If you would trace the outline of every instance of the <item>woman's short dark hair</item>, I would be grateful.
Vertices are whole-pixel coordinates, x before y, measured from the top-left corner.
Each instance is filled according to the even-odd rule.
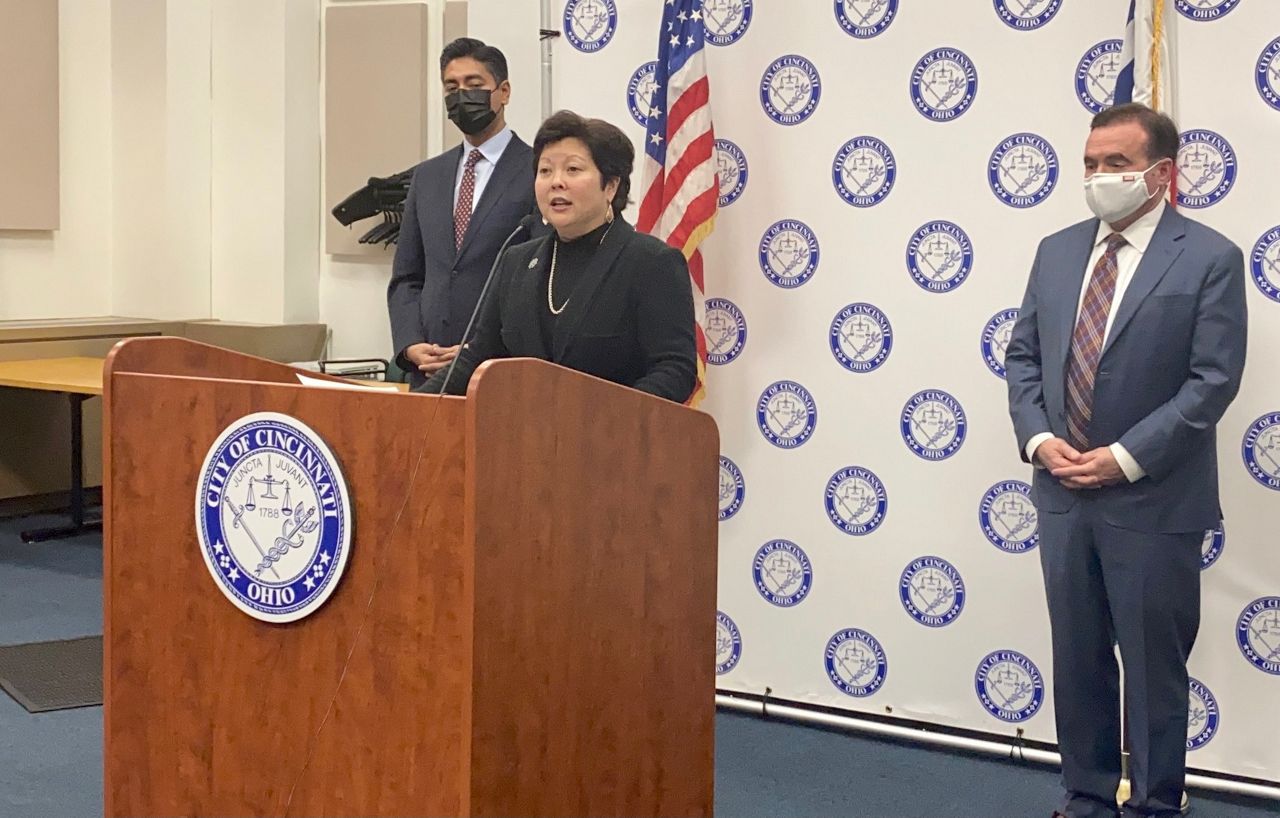
[[[570,138],[577,138],[586,145],[602,177],[602,189],[613,179],[618,179],[618,187],[611,204],[616,215],[620,215],[629,202],[630,178],[634,162],[634,149],[631,142],[619,128],[601,119],[585,118],[571,111],[562,110],[549,117],[539,129],[534,139],[533,148],[535,172],[543,151],[548,145]]]
[[[1129,122],[1137,122],[1143,129],[1147,137],[1147,158],[1153,160],[1172,159],[1176,162],[1180,139],[1177,127],[1171,118],[1140,103],[1125,103],[1105,109],[1094,117],[1091,123],[1091,129]]]

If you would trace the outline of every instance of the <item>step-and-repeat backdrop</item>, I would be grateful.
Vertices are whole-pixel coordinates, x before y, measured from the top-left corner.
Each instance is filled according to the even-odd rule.
[[[1053,742],[1051,676],[1092,673],[1092,668],[1053,667],[1038,553],[1037,518],[1006,410],[1003,356],[1037,243],[1045,235],[1088,216],[1081,189],[1083,147],[1091,114],[1112,103],[1127,1],[1108,0],[705,0],[709,69],[720,173],[721,207],[716,230],[707,243],[708,409],[722,433],[720,573],[716,658],[720,687],[817,705]],[[1280,3],[1269,0],[1177,0],[1180,210],[1228,235],[1245,250],[1251,319],[1249,362],[1244,388],[1219,427],[1225,526],[1204,540],[1202,625],[1191,665],[1189,766],[1280,780],[1280,330]],[[569,0],[558,5],[565,34],[555,44],[555,105],[624,125],[639,146],[649,105],[663,0]]]

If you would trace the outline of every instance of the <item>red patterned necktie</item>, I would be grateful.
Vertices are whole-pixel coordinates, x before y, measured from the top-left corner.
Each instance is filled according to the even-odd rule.
[[[1127,242],[1121,234],[1114,233],[1107,238],[1106,249],[1094,268],[1077,321],[1073,335],[1066,376],[1066,402],[1068,431],[1071,444],[1082,452],[1091,445],[1086,434],[1092,415],[1092,407],[1096,371],[1103,347],[1108,317],[1114,297],[1118,274],[1117,252]]]
[[[467,157],[454,214],[455,238],[455,248],[460,248],[471,218],[476,181],[476,165],[483,155],[479,149],[472,149]]]

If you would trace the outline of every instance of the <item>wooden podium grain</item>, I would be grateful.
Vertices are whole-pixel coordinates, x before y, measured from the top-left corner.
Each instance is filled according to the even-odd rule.
[[[466,399],[300,387],[290,367],[177,338],[124,340],[108,357],[105,374],[105,811],[107,815],[212,815],[701,816],[712,815],[717,432],[710,416],[536,360],[493,361],[476,372]],[[282,626],[246,617],[223,597],[205,568],[196,538],[193,497],[202,460],[222,428],[255,411],[279,411],[305,422],[327,442],[340,463],[351,493],[355,535],[346,574],[333,596],[311,617]]]

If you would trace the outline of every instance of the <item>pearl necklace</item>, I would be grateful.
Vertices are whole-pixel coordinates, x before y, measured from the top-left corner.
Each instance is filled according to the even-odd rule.
[[[557,254],[559,243],[558,237],[553,237],[553,250],[548,279],[547,294],[547,305],[552,315],[559,316],[567,307],[571,296],[557,309],[554,304],[553,294],[555,273],[557,264]],[[598,245],[602,245],[612,227],[613,221],[611,218],[608,227],[602,236]]]

